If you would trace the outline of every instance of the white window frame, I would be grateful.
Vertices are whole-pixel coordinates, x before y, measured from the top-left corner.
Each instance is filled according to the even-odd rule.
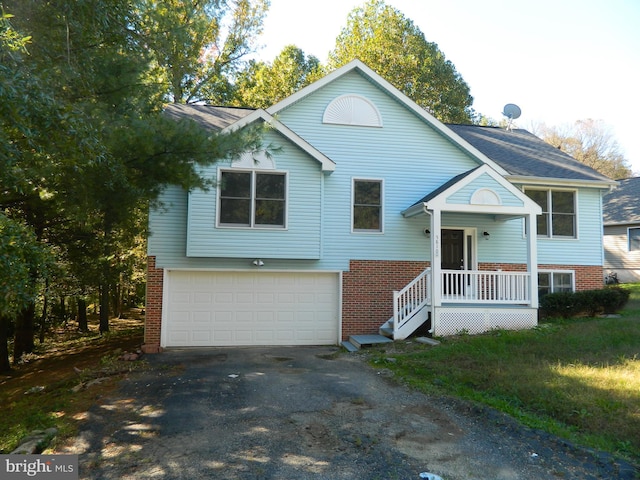
[[[546,213],[548,213],[547,234],[543,234],[537,233],[537,237],[543,239],[566,241],[567,240],[579,240],[579,213],[578,199],[579,197],[577,189],[542,187],[524,187],[523,190],[526,196],[527,191],[542,191],[547,193],[547,204],[551,206],[551,210]],[[551,196],[552,192],[569,192],[573,193],[574,199],[574,236],[553,235],[553,206]]]
[[[627,230],[627,248],[628,252],[640,252],[640,227],[628,227]],[[637,248],[632,248],[632,244],[631,231],[638,231],[638,244]]]
[[[217,176],[220,184],[224,172],[251,174],[251,198],[250,225],[221,223],[220,219],[221,207],[221,196],[222,190],[219,185],[217,189],[216,214],[216,228],[254,229],[283,230],[288,230],[289,194],[289,171],[262,169],[244,169],[223,167],[218,169]],[[284,175],[285,179],[284,194],[284,225],[255,225],[255,203],[256,175],[259,174]]]
[[[378,178],[373,178],[353,177],[351,184],[351,196],[350,211],[351,233],[360,234],[383,234],[384,232],[385,203],[384,198],[385,192],[384,183],[384,179]],[[372,229],[358,229],[354,228],[355,187],[356,182],[376,182],[380,184],[380,228],[376,230]]]
[[[554,274],[571,274],[571,292],[576,292],[575,283],[575,270],[566,270],[546,269],[538,270],[538,271],[538,275],[543,274],[549,274],[549,287],[550,291],[547,293],[557,293],[554,289],[554,282],[553,278]],[[539,284],[538,287],[539,290]]]

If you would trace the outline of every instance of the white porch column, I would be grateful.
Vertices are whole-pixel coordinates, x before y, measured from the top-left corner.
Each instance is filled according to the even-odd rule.
[[[538,271],[537,248],[537,231],[536,214],[527,214],[525,217],[525,230],[528,234],[528,242],[527,269],[530,273],[531,277],[530,284],[530,290],[531,307],[537,309],[539,305],[538,292]]]
[[[441,283],[441,211],[438,209],[434,209],[431,213],[431,261],[432,283],[432,304],[435,308],[441,306],[442,302],[441,294],[442,290]]]

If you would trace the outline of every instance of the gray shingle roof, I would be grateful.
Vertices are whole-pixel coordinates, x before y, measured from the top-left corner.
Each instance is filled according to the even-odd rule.
[[[252,113],[255,109],[199,105],[171,104],[164,109],[165,115],[175,120],[189,119],[194,121],[207,129],[221,130]]]
[[[585,181],[610,182],[608,178],[540,139],[526,130],[516,129],[509,131],[501,128],[470,125],[459,125],[447,124],[448,127],[478,150],[503,168],[512,175]],[[199,105],[170,104],[165,109],[165,115],[176,120],[190,119],[208,129],[221,130],[252,113],[255,109]]]
[[[618,182],[618,187],[607,193],[603,198],[603,216],[605,225],[628,224],[640,224],[640,177],[632,177]]]
[[[512,175],[585,181],[601,181],[610,182],[610,179],[576,160],[572,157],[525,130],[521,129],[506,130],[498,127],[486,127],[470,125],[446,125],[457,134]]]

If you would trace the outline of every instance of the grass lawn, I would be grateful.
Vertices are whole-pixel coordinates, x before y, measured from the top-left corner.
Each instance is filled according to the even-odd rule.
[[[531,330],[514,332],[499,331],[473,336],[466,335],[444,338],[438,347],[430,347],[414,342],[396,342],[390,346],[371,350],[372,361],[377,367],[384,366],[408,384],[425,392],[452,395],[485,404],[509,414],[528,426],[541,429],[565,438],[577,444],[610,452],[640,464],[640,284],[622,286],[631,290],[631,298],[619,318],[584,318],[568,320],[550,320]]]

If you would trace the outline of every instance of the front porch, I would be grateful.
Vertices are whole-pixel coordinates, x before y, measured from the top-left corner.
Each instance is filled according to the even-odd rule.
[[[531,328],[537,324],[537,307],[532,300],[534,283],[530,272],[509,271],[457,270],[440,270],[439,281],[433,282],[433,268],[427,268],[404,288],[393,293],[393,316],[380,329],[380,333],[397,340],[406,338],[417,329],[430,320],[429,333],[434,336],[443,336],[464,333],[475,334],[498,328],[505,329],[516,329]],[[439,298],[439,306],[433,300],[434,296]],[[440,291],[434,295],[435,285]]]

